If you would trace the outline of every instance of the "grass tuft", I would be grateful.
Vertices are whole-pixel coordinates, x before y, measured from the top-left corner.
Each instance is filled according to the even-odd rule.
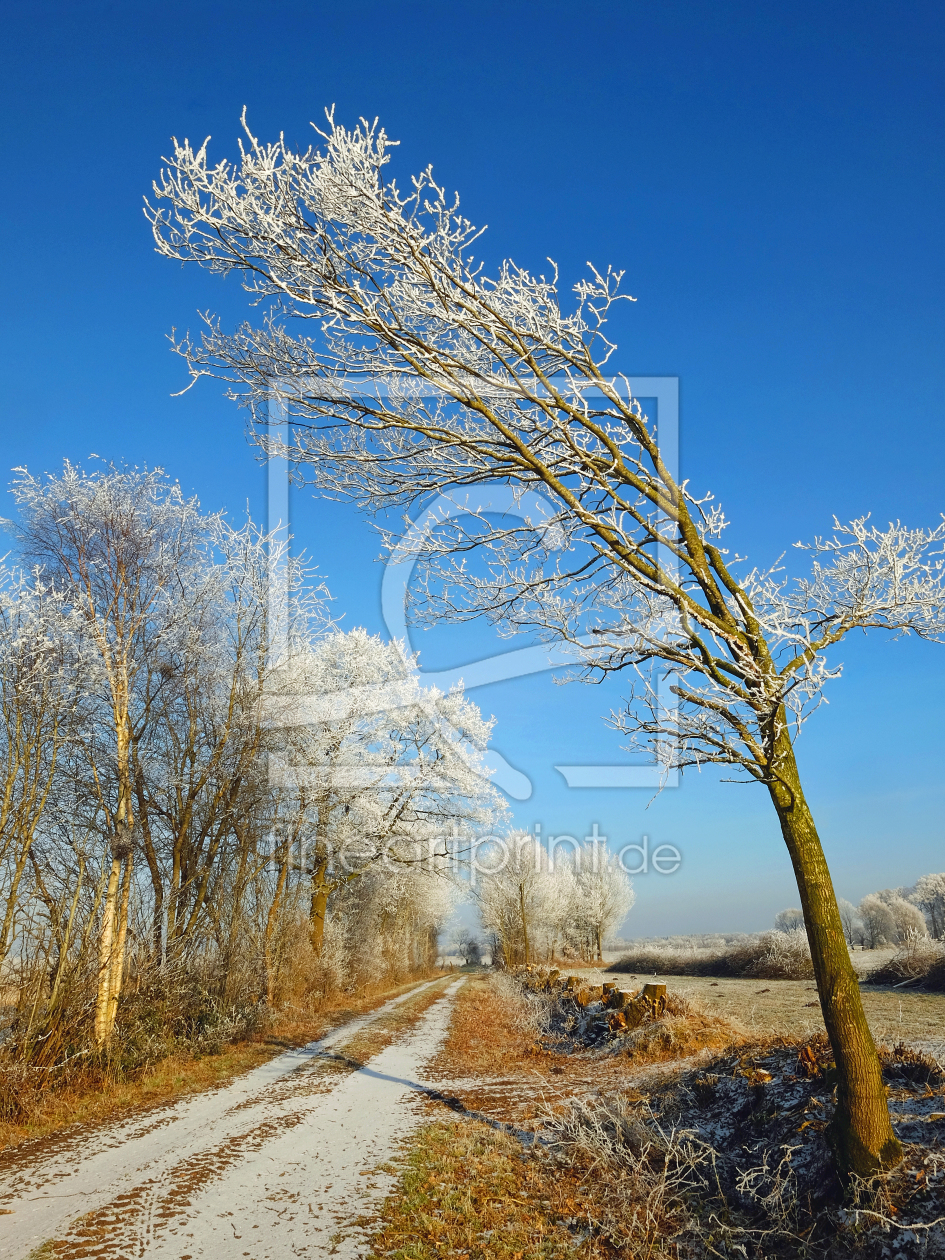
[[[451,1255],[477,1260],[547,1260],[608,1255],[589,1236],[588,1223],[583,1215],[580,1186],[575,1179],[556,1174],[552,1168],[525,1158],[517,1141],[478,1122],[459,1122],[430,1124],[415,1135],[400,1171],[400,1183],[384,1205],[382,1224],[373,1239],[370,1260],[430,1260]]]

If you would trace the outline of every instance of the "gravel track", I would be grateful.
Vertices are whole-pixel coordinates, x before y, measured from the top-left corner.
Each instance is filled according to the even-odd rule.
[[[365,1254],[369,1219],[393,1184],[390,1175],[376,1171],[420,1119],[417,1098],[424,1088],[423,1071],[444,1040],[459,979],[400,1038],[359,1069],[339,1074],[337,1062],[324,1055],[434,982],[415,988],[368,1014],[344,1024],[319,1041],[281,1055],[226,1085],[123,1122],[27,1144],[0,1158],[0,1235],[0,1257],[22,1260],[46,1240],[56,1240],[43,1253],[58,1260],[156,1258],[179,1260],[246,1257],[256,1260],[332,1256],[344,1260]]]

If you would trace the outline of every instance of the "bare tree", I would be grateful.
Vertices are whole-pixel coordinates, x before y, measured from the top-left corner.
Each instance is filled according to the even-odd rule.
[[[945,934],[945,873],[926,874],[918,880],[910,900],[924,912],[928,919],[929,928],[932,936],[940,940]]]
[[[838,907],[845,937],[848,945],[859,943],[859,937],[863,929],[863,925],[856,907],[846,899],[838,898]]]
[[[255,413],[261,442],[273,402],[294,424],[292,454],[328,492],[351,495],[377,515],[399,507],[417,511],[431,493],[467,494],[468,517],[435,522],[409,536],[429,568],[417,595],[419,615],[460,617],[487,614],[511,632],[527,627],[571,648],[592,677],[627,668],[638,673],[638,692],[613,722],[653,751],[667,769],[712,763],[735,766],[770,795],[795,872],[839,1084],[834,1140],[841,1169],[865,1175],[899,1160],[875,1047],[865,1018],[824,853],[802,786],[793,748],[798,729],[837,670],[825,655],[849,633],[873,628],[939,639],[944,630],[941,550],[945,526],[924,530],[854,521],[810,545],[811,574],[793,579],[779,568],[750,571],[718,545],[726,522],[719,506],[675,481],[661,454],[656,429],[607,366],[614,349],[602,332],[611,306],[620,299],[620,273],[595,271],[576,285],[573,309],[562,310],[556,282],[506,261],[491,277],[471,255],[477,232],[426,169],[402,192],[384,177],[390,141],[376,123],[346,130],[329,118],[323,150],[298,152],[248,136],[239,163],[210,165],[206,149],[176,142],[148,211],[160,253],[223,273],[238,271],[254,301],[269,306],[260,323],[227,335],[212,320],[202,338],[178,343],[193,376],[221,374]],[[525,521],[497,521],[475,488],[495,481],[514,487]],[[670,681],[677,705],[670,709],[650,679],[653,661]],[[486,572],[464,567],[461,555],[475,547],[486,559]],[[305,320],[309,335],[287,331],[289,319]]]
[[[175,623],[190,600],[188,577],[195,565],[197,504],[183,499],[177,486],[167,483],[162,472],[114,469],[92,476],[66,463],[63,474],[40,479],[21,469],[12,490],[21,512],[16,528],[26,558],[41,568],[44,576],[82,618],[85,636],[95,653],[98,671],[104,680],[107,736],[116,792],[109,800],[101,764],[94,765],[94,777],[113,857],[103,904],[95,1026],[98,1043],[106,1042],[113,1031],[124,972],[134,854],[134,794],[133,749],[136,700],[146,657]]]
[[[780,912],[775,916],[774,925],[776,930],[784,932],[793,931],[804,926],[804,916],[802,911],[798,908],[788,908]]]

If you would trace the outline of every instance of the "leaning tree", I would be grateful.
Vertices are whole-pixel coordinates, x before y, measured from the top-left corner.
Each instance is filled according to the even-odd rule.
[[[255,439],[272,450],[275,434],[265,428],[275,403],[294,434],[287,451],[326,492],[351,496],[373,514],[415,509],[439,493],[499,482],[521,496],[521,517],[497,519],[470,490],[468,516],[437,519],[410,535],[427,568],[418,603],[431,615],[490,616],[511,631],[527,627],[574,646],[589,671],[635,670],[635,688],[617,724],[650,747],[667,769],[712,763],[735,765],[769,793],[795,870],[825,1021],[837,1065],[838,1101],[833,1134],[840,1170],[867,1175],[898,1160],[876,1049],[866,1022],[824,853],[801,784],[793,746],[801,723],[835,673],[824,655],[851,631],[875,628],[939,638],[944,630],[942,550],[945,525],[925,531],[853,521],[811,544],[809,575],[792,581],[781,570],[749,571],[718,544],[726,522],[718,505],[676,481],[661,455],[656,429],[607,364],[616,347],[603,335],[608,312],[621,295],[621,273],[591,269],[564,310],[556,282],[506,261],[491,276],[471,253],[478,234],[426,168],[404,191],[383,175],[392,143],[376,123],[345,130],[329,115],[321,149],[260,144],[245,125],[240,162],[209,164],[206,147],[175,142],[148,209],[159,253],[222,273],[239,272],[261,316],[229,335],[209,316],[202,336],[175,341],[193,376],[222,375],[255,415]],[[476,568],[463,563],[471,548],[486,560]],[[675,702],[662,702],[668,682]]]

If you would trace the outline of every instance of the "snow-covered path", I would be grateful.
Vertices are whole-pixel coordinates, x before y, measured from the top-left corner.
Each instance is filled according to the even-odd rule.
[[[420,1118],[416,1102],[424,1065],[443,1041],[459,980],[452,984],[405,1035],[358,1070],[340,1076],[319,1054],[348,1041],[361,1029],[419,991],[415,989],[366,1016],[359,1017],[299,1051],[288,1052],[225,1086],[147,1115],[39,1147],[34,1158],[14,1151],[0,1163],[0,1206],[13,1214],[0,1215],[0,1256],[20,1260],[45,1240],[57,1238],[56,1257],[100,1256],[103,1260],[148,1257],[188,1260],[215,1258],[355,1257],[363,1254],[368,1233],[357,1224],[381,1203],[393,1179],[376,1171]]]

